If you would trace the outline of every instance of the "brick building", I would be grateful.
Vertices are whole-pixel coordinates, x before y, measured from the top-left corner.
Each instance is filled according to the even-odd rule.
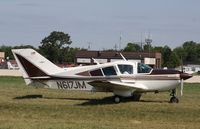
[[[92,58],[93,58],[99,62],[99,63],[114,62],[112,61],[122,60],[122,58],[119,53],[120,52],[106,51],[78,51],[76,54],[75,59],[75,63],[79,65],[80,64],[88,65],[91,64],[95,64]],[[154,68],[161,68],[161,53],[153,52],[121,52],[126,59],[130,61],[137,62],[145,63]]]

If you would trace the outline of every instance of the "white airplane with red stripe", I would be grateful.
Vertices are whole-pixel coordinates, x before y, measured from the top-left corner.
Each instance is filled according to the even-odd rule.
[[[183,85],[183,81],[193,76],[192,75],[175,70],[153,69],[147,65],[141,63],[135,62],[131,62],[127,60],[122,56],[123,60],[119,61],[100,64],[94,59],[97,64],[96,65],[82,66],[72,67],[64,69],[57,66],[38,53],[38,52],[32,49],[13,49],[12,51],[15,58],[25,81],[27,85],[35,86],[39,86],[47,88],[55,89],[68,90],[93,91],[98,92],[112,92],[114,95],[114,102],[119,103],[123,97],[132,97],[134,101],[138,101],[143,93],[152,92],[159,93],[157,92],[171,91],[171,95],[170,102],[174,103],[174,102],[178,103],[179,101],[176,95],[176,90],[180,85],[181,89],[181,94],[182,96]]]

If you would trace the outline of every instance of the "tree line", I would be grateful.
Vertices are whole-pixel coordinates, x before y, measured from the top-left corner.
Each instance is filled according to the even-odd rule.
[[[76,52],[80,50],[86,50],[87,52],[87,49],[70,47],[71,43],[72,43],[70,35],[63,32],[55,31],[53,31],[46,37],[41,41],[39,47],[37,48],[30,45],[10,46],[8,46],[4,45],[0,46],[0,51],[1,51],[5,52],[5,56],[10,58],[8,59],[14,59],[11,49],[28,48],[32,48],[34,49],[43,55],[48,59],[53,62],[59,64],[69,64],[74,63],[74,60]],[[147,44],[141,45],[137,43],[127,43],[127,44],[124,49],[120,50],[122,51],[129,52],[160,52],[162,55],[162,67],[174,68],[181,65],[182,64],[199,64],[200,62],[200,43],[199,43],[192,41],[187,41],[182,44],[184,45],[172,49],[168,46],[152,46],[151,44]],[[113,49],[107,49],[109,50],[104,50],[107,51],[116,51]]]
[[[69,34],[65,34],[64,32],[54,31],[52,32],[51,32],[49,36],[45,37],[40,43],[39,47],[37,48],[33,46],[29,45],[12,46],[8,46],[4,45],[0,46],[0,51],[5,52],[5,56],[6,58],[9,57],[9,59],[14,59],[14,57],[11,51],[11,49],[29,48],[35,49],[37,51],[48,59],[54,63],[59,64],[70,64],[74,63],[74,59],[76,52],[84,49],[70,47],[70,45],[72,42],[70,38]]]
[[[183,64],[183,65],[190,64],[200,64],[200,43],[199,43],[192,41],[186,41],[180,46],[173,49],[172,49],[168,46],[167,45],[163,46],[153,46],[145,44],[142,49],[142,46],[136,43],[128,43],[126,47],[125,47],[123,51],[132,52],[137,52],[141,51],[146,52],[160,52],[162,55],[162,67],[174,68]]]

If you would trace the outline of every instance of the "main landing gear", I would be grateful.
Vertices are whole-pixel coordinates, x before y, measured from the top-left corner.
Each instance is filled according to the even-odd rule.
[[[114,102],[116,103],[120,103],[122,99],[128,99],[129,100],[130,99],[134,101],[139,101],[141,96],[141,94],[133,94],[132,96],[128,97],[123,97],[116,95],[114,97]]]
[[[114,102],[116,103],[120,103],[121,99],[121,97],[116,95],[115,97],[114,95]]]
[[[178,103],[179,101],[179,100],[176,96],[176,89],[173,89],[170,95],[171,96],[172,96],[170,99],[170,103]]]

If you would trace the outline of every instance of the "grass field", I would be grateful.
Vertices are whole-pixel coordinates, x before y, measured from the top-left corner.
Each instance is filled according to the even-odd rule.
[[[112,101],[112,93],[99,93],[77,92],[62,91],[29,87],[25,85],[23,79],[18,77],[0,77],[0,129],[63,129],[67,128],[80,129],[133,129],[131,128],[140,129],[200,129],[200,84],[185,84],[184,91],[184,96],[180,98],[180,103],[176,104],[168,103],[169,99],[169,93],[152,94],[152,93],[144,94],[139,102],[136,102],[125,100],[121,103],[115,105]]]

